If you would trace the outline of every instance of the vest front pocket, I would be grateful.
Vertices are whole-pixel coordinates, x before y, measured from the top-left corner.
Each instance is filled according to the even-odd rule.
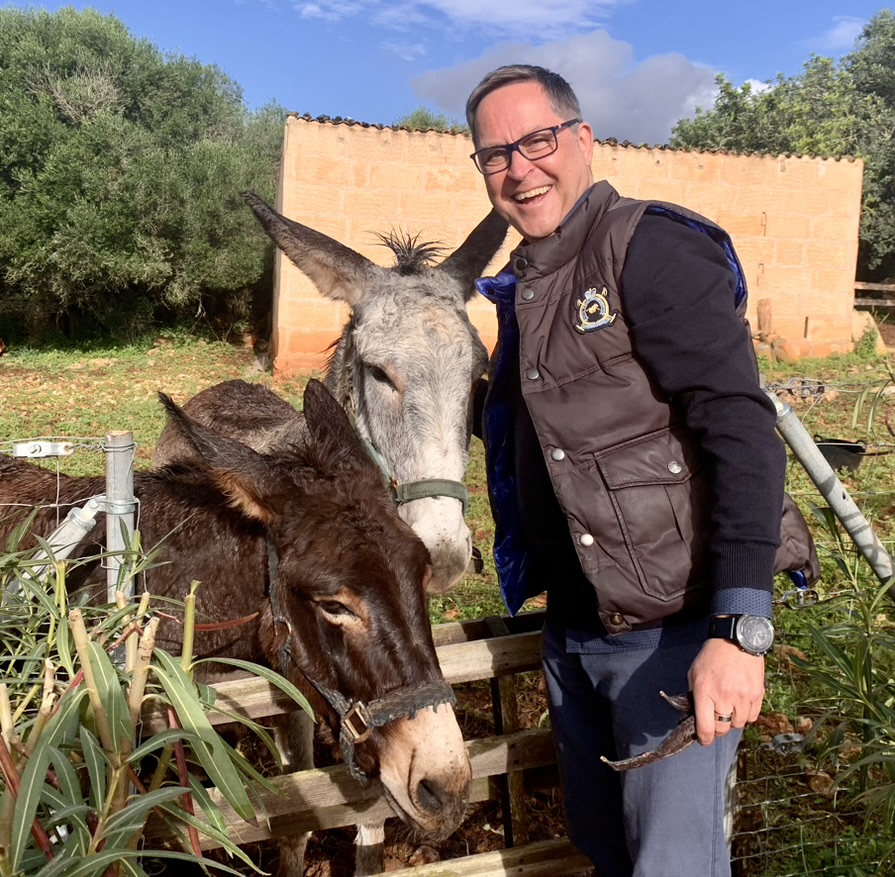
[[[705,582],[710,521],[709,512],[710,494],[693,442],[682,441],[680,436],[666,428],[594,455],[630,559],[644,593],[664,603],[677,604],[666,608],[672,612],[684,607],[686,592]],[[658,611],[657,618],[667,613]]]

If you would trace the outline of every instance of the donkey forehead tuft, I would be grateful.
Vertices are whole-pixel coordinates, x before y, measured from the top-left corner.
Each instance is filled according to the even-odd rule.
[[[392,251],[395,257],[395,264],[392,270],[401,275],[416,275],[432,269],[434,260],[444,255],[445,249],[439,242],[429,241],[420,241],[420,234],[412,235],[393,228],[388,234],[376,234],[382,244]]]

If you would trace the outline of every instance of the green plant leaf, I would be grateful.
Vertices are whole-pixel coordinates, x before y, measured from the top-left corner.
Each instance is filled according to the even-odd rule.
[[[101,851],[85,857],[75,857],[68,859],[56,858],[40,870],[34,877],[101,877],[109,866],[126,860],[138,862],[150,854],[144,850],[125,850]],[[241,877],[240,872],[220,863],[211,863],[201,857],[190,854],[164,850],[151,851],[152,858],[210,865],[217,871]]]
[[[123,686],[116,670],[105,650],[97,643],[91,640],[89,644],[90,659],[100,700],[106,713],[111,734],[116,747],[120,747],[121,740],[133,741],[134,734]]]
[[[194,661],[194,667],[204,663],[225,664],[245,670],[265,680],[282,691],[300,706],[310,717],[314,718],[313,710],[304,695],[290,682],[275,671],[256,663],[233,658],[216,657]]]
[[[125,808],[111,816],[104,824],[101,832],[96,839],[104,838],[106,842],[103,849],[125,847],[137,831],[143,828],[152,809],[179,799],[190,790],[180,787],[167,787],[132,797]]]
[[[229,827],[221,832],[211,824],[202,821],[195,816],[178,807],[169,805],[161,808],[166,813],[170,824],[177,826],[184,824],[191,826],[204,833],[221,845],[229,854],[239,859],[259,873],[263,873],[247,854],[229,834]]]
[[[191,747],[202,766],[227,801],[242,818],[248,821],[254,819],[254,812],[246,790],[227,752],[227,748],[214,730],[196,698],[195,690],[189,678],[184,672],[178,661],[162,650],[156,649],[154,653],[160,667],[153,667],[154,672],[163,686],[182,726],[194,735],[190,742]]]
[[[195,736],[190,732],[180,728],[161,730],[139,746],[128,758],[128,763],[136,765],[149,754],[169,744],[182,740],[191,743]]]
[[[98,812],[102,810],[107,792],[107,771],[108,763],[103,753],[101,745],[96,737],[87,727],[82,725],[80,731],[82,752],[89,777],[89,797],[90,803]]]
[[[77,773],[67,756],[59,749],[55,747],[50,747],[52,768],[56,776],[60,791],[61,801],[56,803],[56,809],[52,819],[57,820],[61,811],[65,807],[70,807],[74,812],[70,826],[72,832],[77,838],[77,843],[82,846],[85,852],[90,842],[90,833],[86,824],[76,817],[81,811],[88,812],[92,810],[84,798]]]
[[[9,853],[10,870],[13,874],[18,870],[22,856],[30,841],[31,829],[41,798],[46,779],[46,772],[53,756],[53,750],[65,736],[69,719],[77,713],[81,701],[86,695],[86,689],[80,687],[66,693],[59,705],[57,712],[46,725],[30,756],[21,779],[18,798],[15,803]]]

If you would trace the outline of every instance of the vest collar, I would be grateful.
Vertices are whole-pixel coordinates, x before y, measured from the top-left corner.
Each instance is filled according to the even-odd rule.
[[[579,253],[591,231],[620,198],[618,192],[605,180],[596,183],[587,191],[572,209],[552,236],[531,242],[524,241],[511,253],[509,265],[518,279],[529,281],[552,274]]]

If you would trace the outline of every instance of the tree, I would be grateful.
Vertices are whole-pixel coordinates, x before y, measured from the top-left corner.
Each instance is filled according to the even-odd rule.
[[[435,113],[424,106],[420,106],[408,114],[395,121],[394,127],[401,127],[413,130],[432,130],[449,133],[468,133],[468,127],[450,119],[445,115]]]
[[[134,336],[165,320],[230,308],[263,275],[265,245],[238,193],[248,188],[272,198],[275,188],[285,111],[272,105],[255,114],[246,110],[239,86],[216,67],[178,56],[166,57],[145,40],[135,39],[115,17],[66,8],[54,13],[6,8],[0,11],[0,317],[34,333],[51,325],[88,325],[106,335]]]
[[[812,55],[798,76],[787,78],[779,75],[763,90],[755,90],[748,84],[736,88],[722,76],[718,78],[719,91],[712,109],[698,110],[694,118],[680,120],[672,131],[671,146],[684,149],[718,149],[741,152],[808,154],[822,156],[856,156],[865,161],[859,275],[868,279],[895,279],[895,143],[895,14],[885,9],[868,22],[853,51],[837,64],[831,59]]]

